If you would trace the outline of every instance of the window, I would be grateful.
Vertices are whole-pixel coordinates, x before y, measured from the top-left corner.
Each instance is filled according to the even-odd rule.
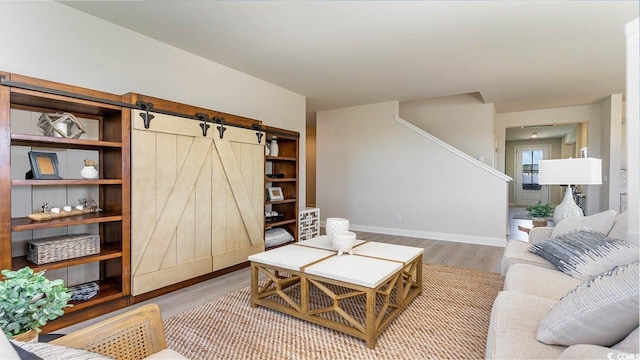
[[[522,152],[522,186],[523,190],[541,190],[541,185],[538,184],[539,161],[543,159],[543,150],[526,150]]]

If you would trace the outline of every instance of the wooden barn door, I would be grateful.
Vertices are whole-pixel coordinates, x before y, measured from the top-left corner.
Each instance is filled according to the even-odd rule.
[[[155,113],[149,129],[145,129],[139,110],[134,110],[132,137],[132,292],[134,296],[246,261],[247,256],[264,250],[263,225],[264,140],[259,145],[255,131],[228,127],[224,134],[224,139],[220,139],[214,123],[204,138],[198,122]]]

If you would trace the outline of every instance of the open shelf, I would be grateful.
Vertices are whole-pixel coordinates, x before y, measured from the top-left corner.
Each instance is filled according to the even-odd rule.
[[[72,216],[49,220],[43,221],[33,221],[27,217],[13,218],[11,220],[11,227],[12,231],[19,231],[51,228],[87,224],[108,222],[121,221],[123,218],[121,214],[111,211],[101,211],[98,212],[81,215]]]
[[[100,288],[96,296],[90,299],[82,301],[72,301],[68,302],[74,306],[65,309],[65,313],[70,313],[84,309],[88,307],[120,298],[123,296],[123,293],[120,285],[112,281],[106,280],[96,281]]]
[[[122,179],[69,179],[47,180],[12,180],[12,186],[52,186],[75,185],[122,185]]]
[[[53,262],[39,265],[27,260],[25,256],[13,257],[13,269],[17,270],[29,265],[34,271],[51,270],[58,269],[67,267],[106,260],[118,258],[122,257],[123,252],[119,247],[115,247],[112,245],[101,245],[100,253],[76,258]]]
[[[92,150],[98,150],[101,148],[122,148],[122,143],[118,142],[78,139],[72,139],[35,135],[17,134],[13,134],[11,134],[11,145],[18,146],[28,146],[39,147],[60,148],[79,149]]]
[[[268,161],[288,161],[293,162],[297,161],[297,158],[293,157],[274,156],[265,156],[265,160]],[[283,138],[278,138],[278,140],[282,139]]]

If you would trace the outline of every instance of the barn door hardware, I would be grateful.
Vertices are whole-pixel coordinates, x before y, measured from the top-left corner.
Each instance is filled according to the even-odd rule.
[[[264,133],[262,131],[262,126],[259,124],[255,124],[251,127],[257,131],[256,134],[258,140],[258,144],[260,144],[263,136],[264,136]]]
[[[208,114],[200,113],[196,113],[195,115],[198,119],[202,120],[202,122],[199,126],[201,127],[203,135],[203,137],[206,137],[207,136],[207,132],[210,127],[211,126],[206,123],[211,121]]]
[[[224,133],[226,131],[225,124],[225,119],[222,117],[214,117],[213,119],[214,121],[219,123],[221,125],[216,127],[218,128],[220,139],[223,139]]]
[[[149,114],[149,110],[153,111],[153,105],[151,102],[137,101],[136,104],[141,110],[145,111],[145,113],[141,113],[139,114],[142,118],[144,122],[144,127],[145,129],[149,129],[151,120],[155,117],[153,114]]]

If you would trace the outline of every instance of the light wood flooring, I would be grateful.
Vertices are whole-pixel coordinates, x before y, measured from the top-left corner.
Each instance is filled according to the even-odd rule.
[[[415,238],[360,232],[356,232],[359,239],[397,244],[424,248],[423,262],[461,267],[493,272],[499,272],[501,259],[504,248],[498,247]],[[250,286],[250,268],[246,268],[155,298],[148,301],[65,328],[54,332],[59,333],[68,333],[80,329],[89,325],[138,306],[151,302],[156,303],[160,306],[163,318],[165,319],[214,299],[243,288]]]

